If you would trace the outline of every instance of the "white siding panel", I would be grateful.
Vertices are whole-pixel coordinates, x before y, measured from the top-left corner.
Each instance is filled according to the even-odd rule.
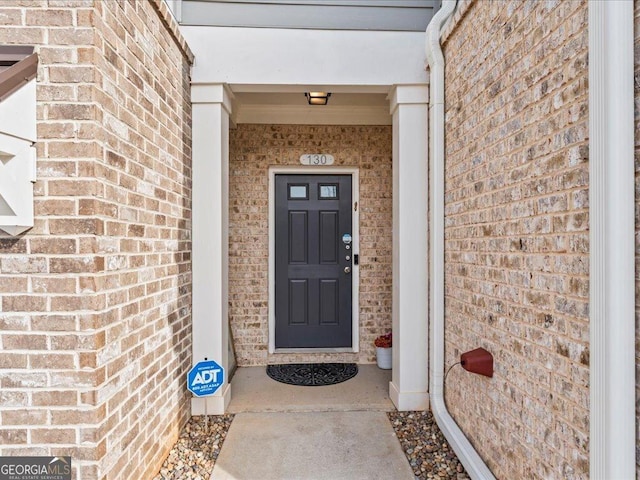
[[[230,84],[234,91],[244,91],[238,86],[255,84],[268,85],[299,85],[301,93],[307,85],[329,86],[346,85],[367,86],[371,85],[422,84],[427,82],[427,74],[424,64],[424,32],[408,32],[337,31],[214,27],[194,27],[181,27],[182,32],[196,57],[192,73],[192,83],[205,83],[214,82]]]

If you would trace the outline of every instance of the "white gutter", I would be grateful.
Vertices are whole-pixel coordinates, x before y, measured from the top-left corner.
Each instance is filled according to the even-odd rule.
[[[426,51],[427,61],[430,68],[430,115],[429,119],[430,133],[429,138],[431,231],[430,286],[430,383],[429,387],[432,411],[437,423],[469,475],[474,479],[496,479],[448,411],[444,399],[443,390],[444,368],[444,176],[444,58],[440,43],[441,28],[454,12],[457,0],[444,0],[440,9],[430,22],[426,31]]]

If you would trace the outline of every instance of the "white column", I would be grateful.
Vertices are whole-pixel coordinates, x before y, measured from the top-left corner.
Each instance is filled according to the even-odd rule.
[[[589,4],[589,76],[590,262],[590,476],[594,480],[636,478],[636,418],[635,405],[636,383],[635,349],[634,210],[634,2],[591,0]]]
[[[192,341],[193,365],[204,360],[213,360],[222,366],[228,375],[228,173],[229,151],[229,117],[231,110],[231,94],[225,86],[220,84],[192,85],[191,93],[193,106],[192,117],[193,132],[192,155],[192,302]],[[207,414],[224,414],[231,397],[231,390],[226,377],[225,382],[213,396],[192,398],[192,415],[205,414],[205,400]]]
[[[393,122],[393,309],[392,317],[393,327],[393,351],[392,380],[390,384],[390,397],[398,410],[424,410],[429,408],[428,381],[428,170],[428,85],[408,85],[395,87],[390,96]]]

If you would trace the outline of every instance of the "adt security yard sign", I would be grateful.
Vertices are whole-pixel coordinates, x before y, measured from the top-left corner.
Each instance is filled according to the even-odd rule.
[[[189,372],[187,376],[187,386],[188,390],[198,397],[210,395],[214,394],[224,382],[224,369],[214,361],[201,361],[194,366]]]

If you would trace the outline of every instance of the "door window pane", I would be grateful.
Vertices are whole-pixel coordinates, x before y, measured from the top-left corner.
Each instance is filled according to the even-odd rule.
[[[288,185],[289,191],[289,199],[308,199],[308,185],[305,184],[301,185],[293,185]]]
[[[319,187],[319,198],[324,199],[338,199],[338,184],[320,184]]]

